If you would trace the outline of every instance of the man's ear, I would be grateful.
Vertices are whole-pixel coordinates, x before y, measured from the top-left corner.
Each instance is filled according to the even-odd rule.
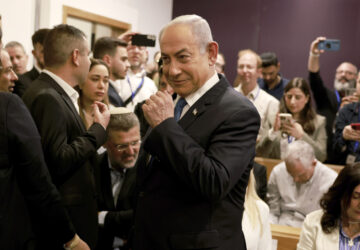
[[[108,66],[110,66],[112,59],[110,56],[111,55],[105,54],[102,59]]]
[[[79,49],[74,49],[72,52],[71,57],[72,63],[77,66],[79,66],[80,62],[79,61],[80,53]]]
[[[214,41],[212,42],[210,42],[207,47],[208,56],[209,60],[209,66],[213,66],[215,65],[218,53],[218,44]]]
[[[260,77],[262,76],[262,67],[258,68],[257,67],[256,73],[257,71],[257,76]]]

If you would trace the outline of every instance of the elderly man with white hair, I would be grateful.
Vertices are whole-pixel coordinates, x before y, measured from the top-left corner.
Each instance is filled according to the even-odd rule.
[[[275,166],[270,175],[268,185],[268,192],[267,196],[270,209],[270,222],[274,224],[278,224],[296,227],[301,227],[306,215],[311,212],[320,208],[319,201],[322,196],[333,183],[337,175],[335,171],[324,165],[315,158],[313,148],[306,142],[299,140],[290,144],[286,154],[285,161]]]

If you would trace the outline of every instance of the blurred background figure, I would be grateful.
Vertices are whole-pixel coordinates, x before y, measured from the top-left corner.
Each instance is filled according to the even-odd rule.
[[[13,92],[14,90],[15,85],[15,81],[19,79],[13,69],[9,54],[6,50],[0,48],[0,53],[1,59],[0,57],[1,62],[0,67],[0,91],[3,92]]]
[[[215,64],[215,68],[217,73],[225,75],[225,64],[226,66],[225,58],[223,54],[219,52],[217,56],[216,62]]]
[[[270,209],[270,222],[274,224],[278,224],[296,227],[301,227],[306,215],[311,212],[319,208],[319,201],[322,196],[333,183],[337,175],[336,172],[320,162],[315,158],[313,148],[306,142],[299,140],[290,144],[285,157],[285,161],[275,166],[270,175],[268,185],[268,192],[267,196]]]
[[[87,129],[92,125],[94,121],[93,106],[94,102],[97,101],[102,102],[109,106],[108,94],[109,78],[109,69],[106,63],[99,59],[91,59],[90,70],[85,81],[85,82],[79,84],[78,88],[79,94],[79,101],[78,99],[80,115]]]
[[[321,162],[325,161],[326,157],[327,136],[325,128],[326,122],[325,117],[318,115],[312,107],[310,88],[305,79],[299,78],[293,78],[287,85],[284,90],[284,94],[281,100],[279,112],[291,114],[292,118],[289,120],[281,120],[278,113],[276,116],[273,129],[271,129],[262,142],[257,147],[257,155],[259,156],[277,159],[283,159],[289,144],[296,140],[303,140],[310,144],[314,149],[316,158]]]
[[[11,41],[5,45],[5,48],[9,54],[15,72],[18,76],[23,74],[28,71],[27,70],[28,57],[22,44],[16,41]]]
[[[254,175],[252,170],[249,177],[249,182],[246,191],[244,206],[244,212],[242,220],[242,228],[245,238],[247,250],[272,250],[272,240],[270,227],[269,216],[269,208],[267,204],[258,197],[255,187],[255,180]]]
[[[334,183],[324,195],[320,201],[321,209],[313,212],[307,215],[302,228],[299,242],[297,246],[297,250],[306,250],[311,249],[315,250],[344,249],[360,249],[360,215],[359,211],[360,203],[360,162],[353,165],[343,168],[336,179]]]
[[[20,96],[21,97],[25,91],[31,84],[40,74],[43,69],[45,68],[44,59],[43,43],[44,43],[46,36],[50,29],[39,29],[33,34],[32,39],[33,48],[32,53],[35,59],[35,62],[33,68],[25,73],[19,76],[19,80],[15,83],[14,93]]]
[[[262,89],[279,100],[280,101],[284,91],[285,87],[289,81],[288,79],[282,77],[280,73],[280,63],[275,53],[273,52],[265,52],[260,55],[262,62],[262,78],[258,78],[258,83],[261,89]]]

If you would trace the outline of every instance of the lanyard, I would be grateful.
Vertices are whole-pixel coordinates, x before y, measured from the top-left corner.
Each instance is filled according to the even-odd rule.
[[[289,136],[288,134],[288,144],[292,143],[294,139],[294,137],[293,136]]]
[[[132,90],[132,86],[129,78],[127,75],[127,81],[129,85],[131,92],[131,96],[132,100],[134,99],[135,95],[138,90],[139,89],[141,88],[144,82],[144,76],[143,76],[141,81],[139,85],[138,86],[135,91]]]

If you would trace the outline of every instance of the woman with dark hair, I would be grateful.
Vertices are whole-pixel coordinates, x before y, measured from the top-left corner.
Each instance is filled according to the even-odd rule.
[[[336,179],[334,183],[324,195],[320,202],[321,209],[308,214],[303,224],[299,242],[297,246],[297,250],[306,250],[310,249],[319,250],[323,249],[326,250],[338,249],[342,250],[349,249],[360,249],[360,162],[353,165],[343,168]]]
[[[89,72],[86,81],[79,85],[77,90],[78,90],[80,96],[78,101],[79,105],[80,116],[82,119],[87,129],[93,124],[93,110],[92,106],[95,101],[99,101],[104,103],[109,106],[108,95],[109,73],[109,69],[106,63],[99,59],[91,59],[91,62]]]
[[[326,122],[325,117],[318,115],[312,107],[310,88],[305,79],[301,78],[293,78],[287,85],[284,90],[284,94],[281,100],[279,114],[277,114],[274,124],[274,128],[270,129],[261,144],[262,145],[257,145],[257,156],[279,159],[284,157],[288,144],[295,140],[303,140],[310,144],[314,149],[316,158],[323,162],[326,158],[326,151],[327,137],[325,128]],[[282,114],[287,114],[288,119],[280,119],[281,117],[285,117],[287,116]]]

